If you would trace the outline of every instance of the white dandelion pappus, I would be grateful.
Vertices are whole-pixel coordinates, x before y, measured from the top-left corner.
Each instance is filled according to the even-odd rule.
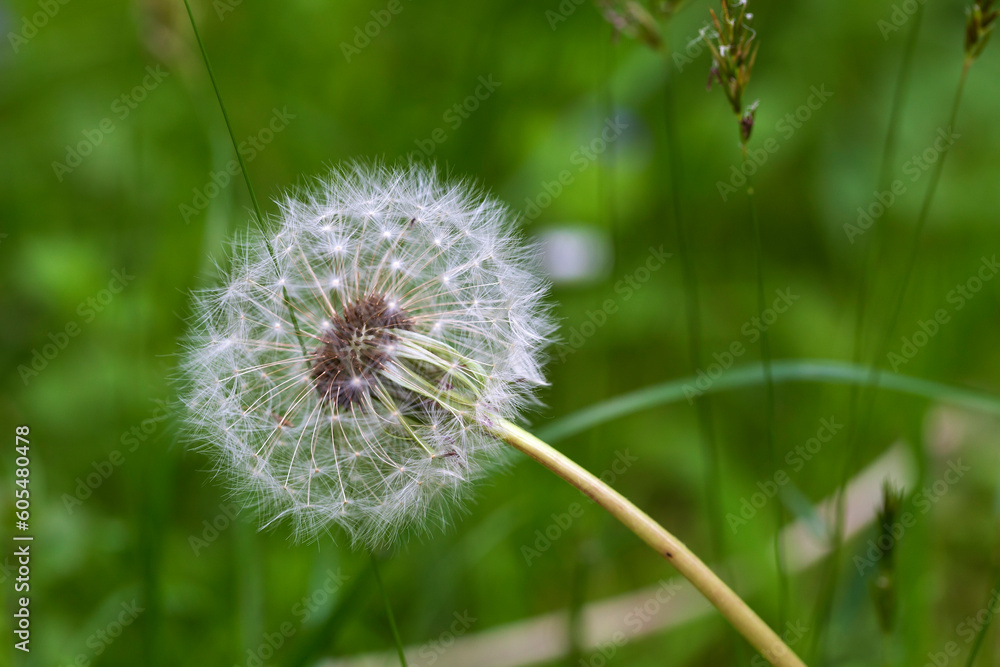
[[[510,210],[467,185],[443,182],[429,167],[387,168],[354,165],[337,171],[311,191],[282,201],[277,231],[250,234],[234,244],[233,263],[222,286],[198,294],[185,367],[192,434],[211,451],[237,491],[245,491],[267,523],[286,517],[293,519],[299,537],[312,537],[338,524],[357,542],[380,545],[400,532],[446,522],[450,511],[474,481],[499,459],[504,446],[483,427],[495,419],[514,419],[543,381],[539,357],[552,329],[544,299],[548,288],[534,270],[533,251],[519,240]]]

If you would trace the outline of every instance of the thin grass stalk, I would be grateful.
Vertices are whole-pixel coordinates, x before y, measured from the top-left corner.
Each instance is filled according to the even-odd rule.
[[[914,17],[904,48],[903,57],[896,77],[887,130],[882,152],[876,185],[878,190],[888,189],[890,183],[890,178],[897,149],[900,120],[903,110],[918,37],[925,6],[920,4]],[[875,228],[870,239],[865,245],[857,296],[852,358],[855,363],[861,363],[863,355],[863,341],[870,272],[874,260],[883,246],[881,242],[885,234],[886,222],[891,212],[886,211],[880,223]],[[857,392],[852,390],[850,419],[852,423],[857,411]]]
[[[351,579],[350,583],[329,608],[324,619],[312,630],[306,634],[290,649],[284,662],[285,667],[306,667],[316,662],[314,657],[333,646],[343,628],[349,625],[348,621],[362,602],[369,588],[369,579],[372,575],[369,568],[365,568]]]
[[[748,162],[748,143],[753,131],[758,100],[744,107],[743,100],[759,50],[755,32],[748,24],[752,17],[746,0],[736,3],[733,9],[723,0],[720,13],[710,10],[714,32],[702,31],[702,39],[711,52],[714,64],[710,72],[708,88],[716,81],[722,89],[734,113],[740,139],[741,157],[744,164]],[[765,379],[765,429],[771,470],[777,470],[780,464],[774,431],[775,401],[774,383],[771,368],[770,338],[768,328],[761,329],[761,355]],[[755,193],[752,180],[747,176],[747,194],[756,268],[757,312],[765,311],[763,255],[760,226],[755,203]],[[788,581],[782,544],[779,536],[784,520],[784,509],[781,503],[774,503],[775,522],[774,555],[778,586],[778,614],[780,626],[784,623]]]
[[[245,161],[238,147],[238,142],[229,115],[219,88],[205,47],[199,31],[188,0],[184,0],[185,7],[204,63],[227,128],[228,133],[239,163],[242,174],[251,199],[255,215],[254,223],[264,237],[261,225],[264,221],[264,217],[254,190]],[[288,295],[287,289],[283,284],[282,289],[283,296],[289,315],[289,319],[296,334],[304,356],[309,357],[293,305]],[[271,259],[277,271],[277,260],[269,238],[267,240],[267,248]]]
[[[919,253],[922,237],[947,155],[951,148],[947,148],[934,165],[931,176],[912,235],[901,279],[884,332],[868,367],[867,393],[857,427],[847,445],[845,456],[838,480],[836,509],[833,533],[833,548],[826,585],[819,601],[825,606],[818,610],[817,623],[818,633],[822,633],[832,611],[833,599],[839,574],[840,553],[843,546],[843,528],[846,514],[844,488],[856,458],[861,435],[866,432],[872,416],[882,373],[877,362],[887,353],[899,319]],[[950,132],[954,127],[972,60],[966,58],[952,105],[947,126]],[[818,650],[822,644],[818,639],[816,645]]]
[[[389,597],[380,573],[377,556],[372,552],[371,556],[372,570],[379,590],[384,602],[388,622],[392,633],[395,646],[397,650],[401,667],[407,667],[407,664],[404,647],[396,624]]]
[[[969,655],[964,667],[973,667],[987,632],[993,619],[994,614],[990,614],[985,622],[981,624],[976,633]],[[983,608],[990,609],[997,591],[1000,590],[1000,580],[998,580],[996,586],[988,592]]]
[[[247,650],[253,651],[259,644],[259,639],[263,635],[264,601],[264,569],[258,535],[254,527],[242,521],[235,521],[235,567],[232,574],[236,591],[232,598],[234,616],[238,619],[239,634],[238,632],[239,656],[246,655]]]
[[[899,129],[924,10],[924,6],[920,4],[909,30],[895,82],[888,124],[881,157],[876,184],[877,189],[881,191],[888,188],[898,143]],[[854,325],[852,359],[854,364],[861,364],[864,356],[864,337],[870,280],[870,275],[875,257],[880,254],[890,213],[888,209],[865,245],[858,287]],[[842,541],[835,538],[830,560],[830,569],[826,574],[815,612],[817,633],[814,637],[814,645],[819,652],[823,650],[822,643],[836,585]],[[848,411],[848,442],[854,441],[862,392],[866,385],[852,385],[849,396]],[[843,499],[840,490],[847,481],[843,476],[838,479],[838,505]]]
[[[761,332],[761,359],[765,382],[765,431],[772,470],[779,470],[780,462],[774,429],[775,413],[775,385],[773,375],[769,328],[764,328]],[[773,503],[775,515],[775,528],[772,545],[778,584],[778,627],[784,627],[787,609],[789,582],[784,551],[781,539],[781,529],[785,521],[785,514],[783,502]],[[757,309],[758,313],[763,313],[767,306],[765,301],[762,238],[755,200],[755,190],[749,176],[747,182],[748,207],[752,230],[756,273]],[[747,158],[745,142],[742,147],[744,162]]]
[[[664,124],[669,172],[668,177],[678,252],[681,264],[684,289],[689,358],[693,373],[702,366],[702,326],[698,276],[688,243],[686,227],[681,204],[682,189],[681,182],[683,171],[680,143],[676,128],[674,91],[669,61],[664,57],[666,78],[664,85]],[[694,400],[703,458],[705,462],[704,491],[707,503],[708,524],[711,528],[713,556],[720,559],[726,552],[725,538],[722,529],[722,486],[720,456],[714,428],[714,419],[710,398],[698,395]]]

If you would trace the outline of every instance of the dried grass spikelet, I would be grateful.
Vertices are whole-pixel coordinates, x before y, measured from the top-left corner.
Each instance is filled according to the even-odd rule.
[[[995,0],[979,0],[967,9],[967,21],[965,35],[965,55],[967,60],[972,61],[979,57],[988,42],[997,19],[1000,14],[1000,9],[996,5]]]
[[[635,0],[598,0],[597,5],[606,21],[614,28],[616,36],[623,35],[633,38],[656,51],[664,49],[664,42],[661,33],[660,20],[668,20],[678,12],[686,0],[649,0],[642,2]]]
[[[722,0],[720,16],[710,9],[714,30],[706,28],[702,33],[702,38],[710,50],[713,57],[713,62],[708,81],[708,89],[717,80],[735,114],[739,117],[741,139],[744,144],[749,140],[753,127],[757,101],[744,108],[743,99],[755,63],[759,45],[755,40],[756,33],[748,26],[754,15],[747,12],[748,0],[739,0],[735,5],[739,8],[731,12],[726,0]]]
[[[896,585],[896,548],[899,536],[895,531],[900,530],[899,518],[901,514],[905,495],[904,490],[887,479],[883,481],[881,503],[877,511],[877,519],[879,532],[878,543],[882,556],[879,561],[876,576],[871,583],[871,594],[880,628],[883,633],[890,636],[895,627],[898,604],[898,593]]]

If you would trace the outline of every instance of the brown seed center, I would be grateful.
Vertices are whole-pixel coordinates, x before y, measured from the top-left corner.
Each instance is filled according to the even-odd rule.
[[[323,401],[334,401],[343,407],[362,401],[376,381],[376,374],[391,356],[391,348],[397,337],[395,331],[412,329],[412,319],[383,295],[371,295],[344,306],[341,313],[332,316],[330,327],[323,332],[321,345],[313,352],[311,377]]]

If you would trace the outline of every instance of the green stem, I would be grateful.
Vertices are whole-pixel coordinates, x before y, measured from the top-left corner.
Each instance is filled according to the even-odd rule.
[[[330,607],[324,620],[298,639],[298,644],[291,646],[285,667],[305,667],[319,662],[314,657],[333,646],[340,632],[346,627],[350,628],[349,621],[361,604],[364,595],[369,588],[369,570],[365,569],[355,575],[347,588]]]
[[[486,425],[498,437],[520,451],[526,454],[587,495],[666,559],[714,605],[738,632],[770,662],[777,667],[805,667],[803,663],[770,627],[702,561],[679,540],[610,486],[540,439],[506,420]]]
[[[765,380],[765,430],[772,472],[778,470],[780,465],[779,456],[774,429],[775,411],[775,392],[772,368],[769,328],[765,327],[761,332],[761,358]],[[778,627],[784,627],[789,581],[781,538],[781,529],[784,524],[784,507],[782,503],[773,503],[775,515],[775,529],[773,539],[773,550],[778,583]],[[761,230],[755,202],[755,191],[750,177],[747,176],[747,198],[752,230],[756,275],[757,309],[758,314],[763,313],[767,306],[765,297],[762,240]],[[744,140],[741,145],[743,161],[747,161],[747,144]]]
[[[950,147],[947,147],[935,164],[913,233],[900,286],[883,339],[871,364],[872,372],[877,373],[876,366],[879,360],[887,351],[896,327],[906,297],[918,256],[922,237],[937,188]],[[947,124],[947,132],[953,131],[972,60],[965,60]],[[877,391],[877,385],[872,391]]]
[[[210,61],[188,1],[184,0],[185,7],[198,45],[217,99],[243,175],[258,220],[263,220],[260,207],[249,177],[247,167],[242,154],[239,150],[234,131],[211,65]]]
[[[993,617],[994,614],[990,614],[987,618],[985,622],[981,624],[977,632],[966,663],[966,667],[973,667],[975,661]],[[1000,581],[998,581],[996,586],[989,591],[987,598],[984,604],[984,609],[990,609],[996,595],[1000,588]]]
[[[899,123],[906,96],[907,87],[924,8],[922,3],[918,8],[907,37],[903,57],[896,79],[889,119],[876,185],[879,191],[889,188],[899,131]],[[863,339],[869,282],[869,273],[874,259],[878,254],[889,214],[886,210],[880,222],[873,231],[870,239],[865,245],[858,288],[856,317],[853,338],[853,361],[861,364],[863,355]],[[852,424],[857,411],[858,391],[852,391],[849,416]]]
[[[277,273],[280,273],[276,257],[270,241],[261,228],[264,218],[251,182],[245,161],[238,147],[238,143],[231,122],[213,71],[206,49],[202,40],[188,0],[184,0],[185,5],[190,22],[215,94],[227,128],[228,133],[250,196],[256,217],[254,222],[264,239],[271,259]],[[289,313],[290,321],[301,348],[304,357],[309,357],[293,304],[284,285],[282,285],[282,294]]]
[[[396,624],[387,592],[380,574],[377,558],[373,552],[371,558],[373,573],[384,602],[387,616],[398,654],[401,666],[407,667],[407,663],[402,641]]]
[[[895,84],[888,125],[876,183],[877,190],[881,191],[888,188],[898,141],[900,120],[924,10],[924,6],[920,5],[909,30]],[[872,270],[874,258],[880,254],[890,212],[887,210],[865,245],[858,287],[853,337],[853,350],[852,357],[855,364],[861,364],[864,354],[864,335],[868,305],[869,275]],[[823,621],[813,639],[816,652],[823,653],[826,621],[832,608],[832,598],[836,590],[827,583],[821,590],[814,615]],[[851,387],[848,404],[848,442],[853,442],[860,405],[862,383]],[[841,541],[835,540],[833,552],[829,562],[832,568],[838,567]],[[823,580],[835,584],[837,573],[831,570]],[[847,483],[844,477],[837,482]]]
[[[891,308],[889,320],[870,363],[867,399],[856,427],[852,427],[838,481],[836,508],[832,547],[826,583],[819,598],[814,627],[822,629],[817,633],[816,650],[822,649],[820,636],[832,612],[833,599],[839,574],[839,562],[842,549],[846,499],[844,489],[854,463],[859,443],[871,419],[882,373],[879,367],[879,361],[887,352],[896,328],[909,287],[918,256],[922,237],[947,155],[951,150],[947,147],[934,166],[912,235],[899,287]],[[972,60],[966,58],[947,122],[947,132],[953,131]]]
[[[681,205],[681,180],[683,173],[680,144],[674,115],[673,78],[670,74],[670,62],[665,59],[667,74],[664,86],[664,116],[669,168],[669,180],[678,253],[681,262],[682,278],[684,286],[689,357],[693,372],[702,366],[702,328],[698,279],[694,261],[688,248],[687,233]],[[707,500],[708,514],[708,523],[711,528],[714,556],[719,557],[726,552],[722,527],[722,487],[720,459],[714,428],[714,419],[710,398],[698,397],[694,401],[705,465],[704,492]]]

